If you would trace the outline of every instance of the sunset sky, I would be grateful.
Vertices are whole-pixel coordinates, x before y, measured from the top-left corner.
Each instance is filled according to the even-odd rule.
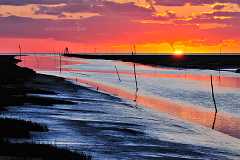
[[[175,52],[194,53],[206,53],[219,52],[222,47],[222,52],[231,53],[235,53],[240,52],[240,0],[0,0],[0,52],[17,52],[19,43],[20,43],[24,52],[50,52],[62,50],[67,45],[72,52],[92,52],[107,53],[130,52],[132,43],[136,45],[137,52],[142,53],[171,53]]]

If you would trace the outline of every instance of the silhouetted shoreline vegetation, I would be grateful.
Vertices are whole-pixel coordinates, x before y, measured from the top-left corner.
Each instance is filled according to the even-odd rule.
[[[0,149],[1,147],[0,154],[0,158],[1,160],[4,156],[7,160],[10,156],[12,160],[13,159],[19,160],[23,159],[24,160],[29,159],[34,160],[32,159],[47,160],[91,160],[91,156],[89,156],[84,153],[79,153],[71,151],[67,149],[62,148],[58,148],[54,146],[46,144],[39,144],[23,143],[19,144],[15,143],[15,144],[4,141],[3,141],[1,142],[0,143]]]
[[[42,94],[49,95],[56,95],[57,93],[41,86],[44,82],[44,85],[49,85],[48,79],[49,77],[55,81],[63,81],[65,79],[51,76],[40,75],[36,73],[32,70],[27,68],[23,68],[16,65],[19,60],[15,59],[14,56],[0,56],[0,75],[0,98],[1,96],[0,105],[0,113],[7,112],[8,106],[13,106],[20,107],[26,104],[45,106],[49,106],[53,105],[60,104],[68,105],[75,104],[75,102],[59,99],[61,98],[44,97],[38,96]],[[19,138],[31,138],[31,132],[46,132],[49,130],[46,125],[24,120],[8,118],[3,114],[0,119],[0,159],[13,159],[17,160],[26,159],[57,160],[90,160],[91,156],[86,155],[85,153],[81,153],[73,152],[69,150],[46,144],[21,143],[21,144],[10,143],[8,140],[10,138],[18,139]]]
[[[31,95],[32,94],[49,94],[53,95],[56,94],[52,91],[40,89],[31,85],[35,83],[41,83],[38,80],[39,75],[34,72],[33,70],[26,68],[19,67],[15,64],[20,61],[14,59],[14,56],[1,56],[0,61],[0,65],[4,67],[0,67],[0,74],[2,75],[0,78],[0,96],[2,100],[0,102],[0,109],[3,109],[3,107],[10,106],[17,106],[22,105],[26,103],[31,104],[44,105],[65,104],[75,104],[74,102],[53,98],[43,97]]]
[[[0,134],[0,138],[30,138],[30,132],[47,132],[48,130],[47,126],[29,121],[22,120],[9,118],[0,118],[0,130],[1,130]]]
[[[156,66],[176,67],[177,68],[186,68],[207,69],[214,69],[239,68],[240,71],[240,55],[93,55],[71,54],[65,54],[65,56],[71,57],[75,57],[91,59],[96,59],[115,60],[119,60],[127,62],[132,62],[149,65]]]

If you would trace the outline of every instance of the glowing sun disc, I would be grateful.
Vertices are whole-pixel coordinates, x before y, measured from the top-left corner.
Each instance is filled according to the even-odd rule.
[[[181,50],[177,50],[173,53],[176,55],[183,55],[185,53]]]

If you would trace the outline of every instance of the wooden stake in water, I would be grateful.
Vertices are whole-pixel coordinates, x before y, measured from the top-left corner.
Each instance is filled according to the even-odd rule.
[[[121,83],[121,79],[116,65],[115,64],[115,69],[119,80]]]
[[[137,98],[138,94],[137,96],[138,92],[138,84],[136,72],[136,65],[134,62],[134,70],[135,84],[136,89],[135,93],[135,97],[134,101],[137,101]]]
[[[59,66],[60,74],[62,71],[62,64],[61,53],[59,53]]]
[[[212,96],[215,108],[215,112],[217,113],[218,112],[215,98],[213,84],[213,78],[211,74],[211,86]]]
[[[212,129],[216,128],[215,127],[216,118],[218,110],[217,107],[214,93],[213,81],[213,77],[211,74],[211,89],[212,97],[214,104],[215,109],[214,122],[213,121]]]
[[[138,87],[137,75],[136,70],[136,65],[134,62],[133,67],[134,71],[135,85],[135,90],[136,88],[135,93],[135,97],[134,101],[136,102],[137,101],[138,91],[139,90]],[[134,44],[133,48],[134,52],[132,52],[132,56],[136,55],[136,48]]]
[[[216,118],[217,116],[217,112],[215,112],[214,117],[213,124],[212,125],[212,129],[215,129]]]
[[[20,60],[22,60],[22,51],[20,43],[19,45],[19,50]]]

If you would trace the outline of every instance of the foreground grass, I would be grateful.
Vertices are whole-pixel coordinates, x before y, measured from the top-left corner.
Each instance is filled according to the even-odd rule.
[[[72,152],[67,149],[58,148],[54,146],[42,144],[31,144],[27,143],[19,144],[9,143],[6,139],[13,138],[31,138],[31,132],[47,132],[48,128],[44,125],[36,123],[29,121],[14,119],[6,118],[0,118],[0,160],[55,160],[91,160],[91,156],[89,156],[83,153]],[[0,87],[0,111],[6,111],[8,106],[18,106],[20,107],[25,104],[39,105],[44,106],[48,106],[58,104],[71,105],[76,103],[71,101],[67,101],[56,98],[44,97],[29,95],[30,94],[48,94],[55,95],[56,93],[48,89],[39,89],[39,86],[33,86],[37,83],[34,79],[40,76],[30,69],[18,67],[16,63],[20,61],[13,58],[13,56],[2,56],[0,59],[0,65],[2,66],[0,69]],[[43,79],[48,80],[47,76]],[[51,85],[46,82],[46,85]],[[42,81],[38,82],[42,84]]]
[[[9,143],[8,141],[2,139],[11,138],[31,138],[30,133],[33,132],[47,132],[48,130],[47,126],[29,121],[13,119],[9,118],[0,118],[0,160],[4,159],[9,160],[7,159],[16,160],[27,159],[32,160],[36,159],[41,160],[91,160],[91,156],[86,155],[85,153],[81,153],[73,152],[67,149],[59,148],[56,147],[51,145],[43,144],[22,143],[20,144]]]
[[[91,160],[92,158],[84,153],[79,153],[71,151],[67,150],[69,149],[57,148],[55,147],[50,145],[42,144],[31,144],[27,143],[21,144],[14,144],[6,142],[0,142],[0,156],[5,157],[11,157],[11,159],[28,159],[33,160],[31,159],[46,160]]]
[[[28,83],[33,84],[35,83],[35,78],[38,79],[36,78],[40,75],[36,74],[33,70],[27,68],[23,68],[16,65],[16,63],[20,61],[13,58],[15,57],[11,56],[2,56],[0,59],[0,65],[2,66],[0,69],[0,112],[1,110],[5,110],[7,106],[20,106],[26,104],[26,103],[36,105],[51,106],[49,105],[62,104],[71,105],[75,104],[74,102],[63,100],[56,98],[45,97],[33,96],[28,95],[30,94],[48,94],[55,95],[55,93],[51,91],[47,90],[40,89],[32,86],[27,86]],[[61,80],[64,81],[64,79]]]
[[[30,138],[30,132],[47,132],[48,130],[47,126],[36,123],[29,121],[21,120],[6,118],[0,118],[0,138]]]

